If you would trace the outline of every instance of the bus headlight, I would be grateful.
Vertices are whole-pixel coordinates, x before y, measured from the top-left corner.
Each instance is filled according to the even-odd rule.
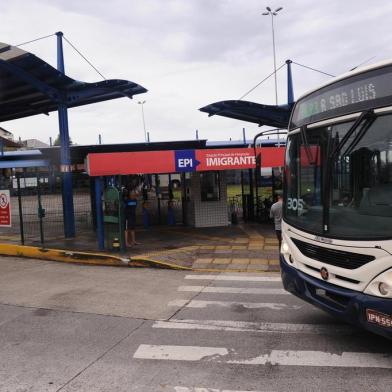
[[[366,288],[364,292],[367,294],[374,295],[379,297],[392,298],[392,268],[379,275],[375,278],[373,280]]]
[[[294,260],[291,254],[290,249],[288,245],[285,241],[282,241],[282,243],[280,251],[287,263],[292,264],[294,264]]]

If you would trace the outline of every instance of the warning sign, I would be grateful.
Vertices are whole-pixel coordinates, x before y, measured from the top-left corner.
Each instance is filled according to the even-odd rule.
[[[0,227],[11,227],[11,209],[10,198],[10,194],[9,190],[0,190]]]

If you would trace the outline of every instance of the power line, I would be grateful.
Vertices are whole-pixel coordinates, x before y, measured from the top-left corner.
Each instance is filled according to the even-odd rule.
[[[292,62],[292,63],[297,65],[311,70],[331,77],[335,77],[337,75],[333,75],[328,73],[311,67],[301,64],[297,63],[293,61]]]
[[[63,36],[64,39],[81,57],[99,74],[105,81],[106,79],[100,71],[84,56],[65,36]]]
[[[285,63],[284,63],[277,69],[270,74],[256,85],[248,91],[237,100],[240,100],[244,98],[244,97],[248,95],[273,75],[279,71],[284,65],[285,67]]]
[[[34,39],[30,41],[27,41],[16,45],[14,45],[18,47],[31,43],[44,39],[48,38],[55,35],[56,34],[51,34],[46,36],[45,36]]]
[[[357,65],[351,69],[349,70],[352,71],[361,66],[372,60],[378,56],[373,56],[371,57]]]

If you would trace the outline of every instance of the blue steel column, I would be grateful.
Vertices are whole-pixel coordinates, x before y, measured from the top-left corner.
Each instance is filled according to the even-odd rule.
[[[288,104],[292,104],[294,101],[293,81],[292,78],[291,65],[292,61],[290,60],[286,60],[287,68],[287,76],[288,94]]]
[[[63,174],[62,181],[63,214],[64,218],[64,233],[66,238],[71,238],[75,236],[74,204],[73,203],[72,175],[70,154],[68,122],[67,107],[65,102],[58,105],[59,132],[60,134],[60,167]],[[57,69],[65,75],[63,49],[62,40],[63,34],[62,32],[57,32]]]
[[[101,177],[95,177],[95,193],[96,215],[96,230],[98,242],[99,250],[104,250],[104,225],[103,220],[102,197],[102,181]]]

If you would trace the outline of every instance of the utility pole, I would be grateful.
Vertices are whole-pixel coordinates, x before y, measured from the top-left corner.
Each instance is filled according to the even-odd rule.
[[[144,109],[144,104],[147,102],[144,100],[142,101],[138,101],[138,105],[139,104],[141,105],[142,113],[143,126],[145,141],[146,143],[148,140],[146,130],[145,122]]]
[[[271,17],[272,37],[273,51],[274,71],[275,91],[275,93],[276,105],[278,105],[277,80],[276,69],[276,52],[275,43],[274,22],[274,16],[277,16],[279,11],[280,11],[284,8],[283,7],[279,7],[273,11],[271,9],[268,5],[266,8],[267,12],[262,13],[263,16],[270,15]]]

